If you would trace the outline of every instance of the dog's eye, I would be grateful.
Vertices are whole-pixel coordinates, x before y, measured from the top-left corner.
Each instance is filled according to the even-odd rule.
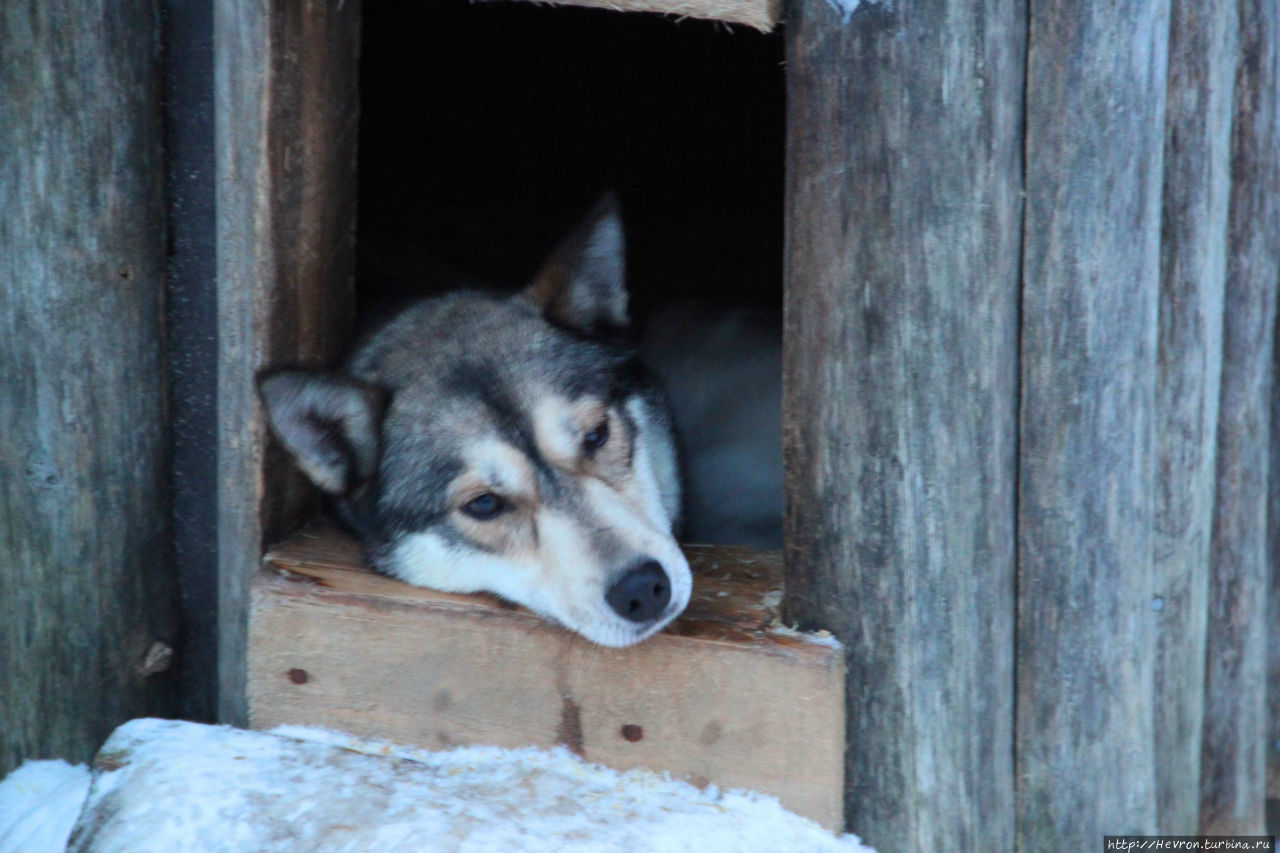
[[[462,511],[473,518],[479,520],[490,520],[502,513],[506,508],[506,503],[498,496],[492,493],[485,493],[462,505]]]
[[[609,436],[609,428],[608,421],[605,420],[584,435],[583,442],[583,446],[588,452],[592,452],[604,446],[608,440]]]

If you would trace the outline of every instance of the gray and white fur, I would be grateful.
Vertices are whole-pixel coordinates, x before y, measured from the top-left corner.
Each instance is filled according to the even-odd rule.
[[[330,496],[336,513],[357,534],[377,570],[408,582],[447,591],[496,593],[605,646],[628,646],[658,632],[685,608],[693,585],[688,564],[672,534],[680,521],[681,482],[670,411],[656,383],[624,340],[629,320],[623,272],[623,231],[613,199],[607,198],[553,254],[531,285],[515,296],[462,291],[416,303],[359,344],[340,373],[292,370],[269,373],[259,385],[273,431],[314,484]]]

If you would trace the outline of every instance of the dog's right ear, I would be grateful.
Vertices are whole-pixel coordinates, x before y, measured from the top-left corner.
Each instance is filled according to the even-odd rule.
[[[386,393],[380,389],[340,377],[316,372],[291,370],[270,373],[259,378],[258,387],[273,431],[309,478],[323,491],[337,495],[347,494],[374,474],[378,463],[380,422],[386,405]]]

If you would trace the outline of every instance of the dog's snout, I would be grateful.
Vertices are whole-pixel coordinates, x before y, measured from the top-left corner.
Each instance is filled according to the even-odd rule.
[[[610,607],[620,616],[630,621],[639,623],[654,620],[663,613],[671,598],[671,583],[665,571],[657,561],[648,560],[626,571],[606,592],[605,597]]]

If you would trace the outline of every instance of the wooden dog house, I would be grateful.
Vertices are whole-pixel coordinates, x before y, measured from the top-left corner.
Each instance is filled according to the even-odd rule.
[[[1273,379],[1280,254],[1280,12],[1271,0],[1096,4],[1084,0],[887,2],[645,3],[646,10],[782,28],[786,54],[784,447],[788,480],[781,622],[833,632],[844,645],[844,822],[880,849],[1083,850],[1112,833],[1262,833],[1267,795],[1280,798],[1280,634],[1276,632],[1280,433]],[[159,3],[131,0],[86,11],[61,2],[0,10],[1,86],[0,124],[12,165],[0,185],[8,269],[5,353],[9,532],[0,542],[13,570],[0,577],[0,641],[9,682],[0,717],[5,760],[54,748],[84,751],[126,716],[169,711],[245,725],[254,711],[250,612],[266,551],[315,511],[309,491],[270,448],[252,378],[267,364],[333,359],[345,343],[353,298],[360,2]],[[448,622],[449,602],[407,603],[310,553],[293,540],[269,557],[270,566],[329,582],[277,591],[332,621],[374,609]],[[834,689],[829,647],[810,644],[781,676]],[[278,656],[280,691],[323,687],[313,670]],[[764,665],[794,651],[776,631],[768,647],[731,652]],[[798,731],[811,724],[802,686],[787,686]],[[569,721],[563,694],[530,715]],[[637,733],[623,724],[605,732],[620,750]],[[182,678],[161,672],[175,644]],[[510,631],[520,614],[490,613]]]

